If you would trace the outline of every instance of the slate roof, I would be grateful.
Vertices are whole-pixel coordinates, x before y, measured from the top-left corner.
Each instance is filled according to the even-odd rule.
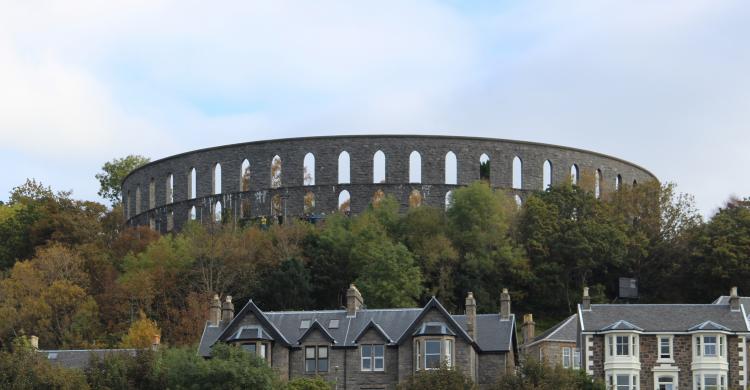
[[[747,310],[750,310],[750,297],[742,296],[740,297],[739,298],[739,303],[746,308],[746,314],[748,315],[748,319],[750,319],[750,313],[747,313]],[[714,301],[713,304],[728,305],[729,303],[729,296],[723,295],[725,296],[721,296]]]
[[[515,348],[515,317],[511,316],[510,320],[501,321],[499,314],[477,314],[476,340],[471,340],[466,331],[466,315],[450,315],[434,297],[424,308],[380,309],[363,309],[357,312],[356,317],[347,317],[346,310],[263,312],[251,301],[237,314],[232,322],[213,327],[207,323],[200,341],[198,353],[202,356],[210,357],[210,348],[218,340],[226,341],[231,335],[227,331],[237,332],[231,329],[243,316],[254,314],[258,317],[264,317],[268,324],[278,332],[278,337],[273,337],[275,343],[284,338],[286,345],[294,347],[299,345],[299,341],[310,329],[300,328],[301,320],[310,320],[310,328],[316,323],[330,335],[336,347],[356,347],[356,340],[367,327],[378,326],[377,331],[383,334],[391,345],[398,344],[399,339],[409,337],[422,322],[417,321],[423,313],[435,309],[447,316],[445,323],[457,337],[463,337],[474,343],[480,352],[506,352]],[[329,328],[330,320],[339,320],[338,328]],[[272,336],[276,333],[263,325],[264,330]]]
[[[731,332],[750,332],[743,308],[741,311],[731,311],[728,305],[712,304],[593,304],[590,310],[582,310],[579,304],[579,313],[582,319],[582,332],[598,332],[634,327],[644,332],[688,332],[698,330],[699,327],[714,327]],[[714,324],[709,326],[708,322]]]
[[[61,366],[67,368],[83,369],[88,368],[91,359],[94,355],[101,360],[108,356],[124,354],[135,356],[138,350],[134,349],[86,349],[84,350],[38,350],[37,353],[47,358],[50,362]]]
[[[569,342],[573,343],[577,341],[578,321],[578,314],[573,314],[535,337],[531,343],[526,345],[529,346],[542,341],[550,341]]]

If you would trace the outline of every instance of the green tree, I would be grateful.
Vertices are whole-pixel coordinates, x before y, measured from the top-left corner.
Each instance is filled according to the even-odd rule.
[[[320,377],[308,378],[296,378],[288,382],[287,387],[288,390],[333,390],[334,386]]]
[[[540,363],[532,358],[526,358],[517,371],[505,375],[501,378],[495,389],[500,390],[605,390],[604,384],[599,381],[595,381],[582,370],[573,370],[563,368],[559,365],[552,367]]]
[[[428,371],[423,370],[416,373],[405,381],[397,386],[398,390],[474,390],[478,388],[467,375],[463,374],[460,370],[452,369],[444,366],[439,369]]]
[[[105,163],[102,167],[102,172],[96,174],[95,177],[100,183],[100,188],[98,195],[110,201],[114,205],[121,202],[121,188],[122,182],[129,173],[141,166],[149,162],[149,158],[137,155],[129,155],[123,158],[117,158],[111,161]]]
[[[83,373],[79,370],[67,369],[53,365],[47,360],[46,356],[38,354],[31,346],[28,340],[24,337],[20,337],[13,341],[12,352],[0,351],[0,388],[6,389],[29,390],[36,389],[75,390],[84,390],[89,388]]]
[[[257,303],[266,310],[303,310],[313,308],[311,294],[313,289],[310,280],[310,273],[302,261],[294,258],[283,261],[279,267],[274,267],[262,277],[265,282],[261,284],[259,291],[255,296]]]

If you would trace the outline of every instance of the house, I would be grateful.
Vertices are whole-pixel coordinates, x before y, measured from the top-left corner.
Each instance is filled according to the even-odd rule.
[[[66,368],[79,369],[83,370],[89,368],[93,358],[101,361],[107,358],[115,356],[128,356],[133,357],[143,350],[135,349],[85,349],[45,350],[39,349],[39,338],[36,336],[30,336],[31,345],[35,352],[45,358],[51,363]],[[156,351],[159,347],[160,341],[160,336],[155,335],[152,341],[151,349]]]
[[[551,366],[559,365],[565,368],[580,369],[580,353],[577,347],[578,331],[578,315],[574,314],[548,329],[539,335],[535,335],[535,325],[532,314],[525,314],[523,320],[522,328],[523,342],[521,350],[525,357],[532,358]]]
[[[686,389],[698,390],[747,388],[747,342],[750,331],[745,310],[737,295],[737,291],[734,287],[726,303],[706,304],[591,304],[588,289],[584,289],[583,302],[578,306],[579,336],[578,344],[582,352],[583,366],[587,373],[605,381],[610,389],[623,390],[654,389],[663,390]]]
[[[433,297],[423,308],[366,309],[361,292],[352,284],[347,291],[346,309],[335,310],[264,312],[251,300],[235,315],[230,296],[222,305],[216,295],[211,304],[209,318],[200,341],[198,353],[209,359],[211,355],[211,347],[219,342],[236,345],[264,359],[285,379],[319,375],[336,384],[338,389],[392,389],[418,371],[436,369],[443,364],[461,371],[483,387],[493,384],[503,375],[515,369],[517,357],[517,342],[515,334],[515,317],[510,311],[510,296],[505,288],[501,295],[501,309],[499,314],[476,314],[476,302],[471,291],[466,298],[466,315],[452,315]]]

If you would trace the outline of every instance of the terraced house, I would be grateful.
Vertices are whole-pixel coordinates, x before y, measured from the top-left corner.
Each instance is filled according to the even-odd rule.
[[[500,314],[476,314],[476,300],[470,292],[466,298],[466,313],[462,315],[450,314],[434,296],[423,308],[367,309],[358,289],[352,284],[347,291],[347,308],[339,310],[264,312],[251,300],[235,315],[231,297],[227,297],[223,305],[215,296],[210,309],[210,318],[205,327],[199,346],[199,354],[207,358],[211,357],[211,347],[217,343],[228,343],[245,349],[266,360],[283,378],[292,379],[298,377],[319,375],[336,384],[337,389],[392,389],[418,371],[438,369],[442,364],[461,371],[483,387],[496,383],[501,376],[515,369],[517,358],[517,345],[514,316],[510,310],[511,302],[507,290],[502,291]]]
[[[611,390],[635,390],[644,389],[670,390],[681,389],[706,390],[747,389],[747,339],[750,332],[744,308],[734,287],[725,303],[703,304],[591,304],[587,289],[584,291],[583,302],[578,306],[579,334],[578,344],[582,352],[583,366],[590,375],[603,379]]]

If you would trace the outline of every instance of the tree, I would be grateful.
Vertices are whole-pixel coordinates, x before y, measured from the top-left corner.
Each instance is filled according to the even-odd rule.
[[[398,385],[398,390],[474,390],[478,388],[467,375],[464,374],[459,370],[443,366],[436,370],[427,371],[423,370],[416,373],[412,376],[408,378],[405,382]]]
[[[84,375],[80,370],[67,369],[51,364],[44,356],[37,353],[25,337],[20,337],[13,341],[12,352],[0,351],[0,388],[7,389],[29,389],[84,390],[89,388]]]
[[[112,205],[120,203],[122,199],[121,188],[122,182],[128,174],[139,167],[148,163],[151,159],[138,155],[129,155],[123,158],[117,158],[109,162],[105,162],[102,168],[102,172],[95,175],[100,184],[99,196],[110,201]]]
[[[127,333],[123,338],[121,344],[122,348],[126,348],[147,349],[153,345],[155,338],[160,338],[160,330],[155,322],[147,318],[144,312],[140,311],[138,320],[132,323]]]
[[[497,390],[605,390],[604,384],[599,381],[595,381],[582,370],[573,370],[563,368],[559,365],[551,367],[541,363],[532,358],[527,357],[522,363],[518,370],[503,376],[495,388]]]
[[[334,387],[332,383],[326,382],[322,377],[306,378],[297,378],[288,382],[287,387],[288,390],[332,390]]]
[[[268,270],[262,277],[266,282],[261,284],[259,292],[255,295],[257,303],[261,305],[266,310],[303,310],[313,308],[311,296],[312,290],[312,286],[310,282],[310,273],[301,260],[294,258],[283,261],[278,267],[274,267]]]

